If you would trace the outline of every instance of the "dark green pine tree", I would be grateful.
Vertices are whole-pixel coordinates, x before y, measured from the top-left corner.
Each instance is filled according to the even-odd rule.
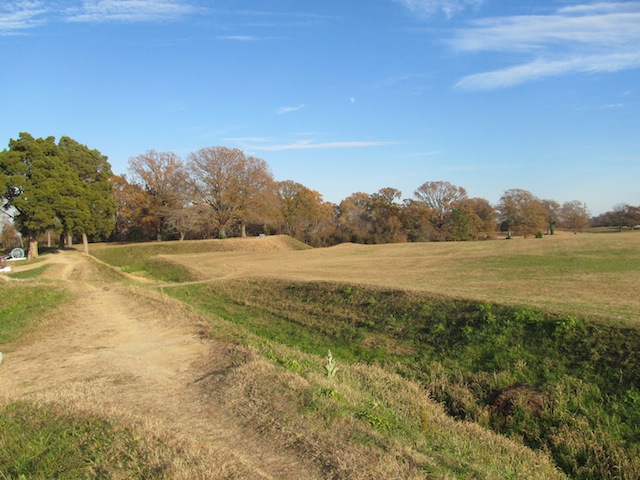
[[[109,237],[115,226],[115,214],[116,208],[113,196],[111,167],[106,157],[96,150],[92,150],[87,147],[68,137],[62,137],[58,145],[61,157],[76,177],[69,182],[75,186],[69,189],[73,199],[69,199],[69,205],[74,205],[75,213],[66,211],[70,225],[65,233],[76,234],[82,234],[85,254],[88,250],[88,237],[95,239]]]
[[[10,140],[9,149],[0,153],[0,176],[2,183],[3,206],[13,217],[17,230],[29,239],[29,257],[33,258],[38,256],[37,240],[39,235],[56,226],[56,207],[60,201],[60,191],[57,182],[59,171],[64,165],[57,155],[57,148],[53,136],[46,139],[35,139],[27,133],[20,133],[18,140]]]
[[[82,234],[86,252],[88,243],[87,235],[95,238],[108,236],[114,228],[115,203],[112,196],[111,169],[106,157],[67,137],[63,137],[57,146],[54,138],[35,139],[27,133],[21,133],[18,139],[9,141],[9,149],[0,153],[0,184],[3,208],[13,216],[16,227],[21,233],[29,238],[29,258],[37,256],[37,237],[50,229],[57,229],[67,236]]]

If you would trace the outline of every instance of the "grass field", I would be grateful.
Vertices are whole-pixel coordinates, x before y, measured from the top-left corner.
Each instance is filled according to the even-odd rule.
[[[335,281],[440,294],[453,297],[518,305],[534,306],[561,312],[602,318],[608,321],[614,320],[640,322],[640,296],[636,293],[640,281],[640,231],[605,234],[565,234],[536,238],[479,242],[366,245],[345,244],[330,248],[307,250],[274,250],[272,239],[244,239],[251,251],[231,251],[238,239],[227,240],[229,251],[220,251],[221,247],[198,253],[198,243],[171,243],[171,253],[154,258],[185,267],[191,278],[210,279],[229,277],[264,277],[303,281]],[[135,257],[129,252],[139,252],[142,246],[110,248],[108,254],[119,258],[112,264],[127,267],[127,258]],[[99,250],[94,254],[103,259],[108,255]],[[260,241],[266,244],[263,250]]]
[[[237,345],[230,348],[236,367],[204,383],[213,401],[229,405],[250,425],[314,456],[334,472],[360,472],[358,478],[375,478],[371,472],[386,465],[391,471],[436,478],[540,478],[625,479],[640,478],[640,305],[636,289],[640,281],[640,232],[626,232],[463,243],[433,243],[366,246],[347,244],[325,249],[309,249],[287,237],[275,237],[92,247],[92,254],[120,270],[146,279],[146,288],[157,289],[193,307],[211,323],[211,335]],[[325,372],[327,349],[334,353],[339,369],[334,379]]]

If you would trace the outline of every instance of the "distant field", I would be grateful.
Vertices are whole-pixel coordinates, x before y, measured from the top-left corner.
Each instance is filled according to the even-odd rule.
[[[559,312],[636,322],[640,320],[640,297],[637,293],[640,282],[640,231],[602,234],[561,234],[542,238],[450,243],[415,243],[380,245],[344,244],[329,248],[306,250],[279,249],[266,252],[252,246],[249,251],[210,251],[196,254],[188,245],[162,256],[166,261],[183,266],[200,279],[211,279],[247,277],[264,277],[303,281],[320,280],[414,290],[470,299],[541,307]],[[275,241],[288,237],[269,237],[265,239],[248,239],[246,246]],[[236,239],[220,241],[232,243]]]

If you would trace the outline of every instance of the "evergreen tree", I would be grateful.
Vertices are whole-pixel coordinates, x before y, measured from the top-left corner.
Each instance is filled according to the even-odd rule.
[[[56,207],[60,202],[60,189],[58,183],[58,177],[64,164],[57,155],[57,148],[53,136],[46,139],[35,139],[27,133],[21,133],[18,139],[9,141],[9,149],[0,153],[0,174],[2,179],[3,199],[3,206],[7,211],[11,211],[17,228],[24,236],[29,238],[29,258],[37,258],[37,237],[48,229],[56,228]]]
[[[112,175],[111,167],[106,157],[96,150],[92,150],[68,137],[61,137],[59,144],[60,155],[74,175],[69,181],[71,187],[67,190],[70,194],[68,205],[75,205],[75,211],[65,210],[65,214],[60,216],[67,219],[68,227],[68,233],[77,234],[82,234],[85,253],[87,249],[87,235],[96,238],[104,238],[111,234],[115,226],[115,214],[116,206],[113,198]]]
[[[62,229],[63,234],[72,235],[82,233],[85,240],[87,234],[95,236],[107,236],[113,229],[115,208],[111,192],[111,169],[105,157],[65,136],[57,146],[54,137],[34,139],[29,133],[21,133],[17,140],[10,140],[8,149],[0,153],[0,184],[3,208],[13,216],[16,226],[21,233],[29,238],[29,258],[37,257],[37,237],[50,229]]]

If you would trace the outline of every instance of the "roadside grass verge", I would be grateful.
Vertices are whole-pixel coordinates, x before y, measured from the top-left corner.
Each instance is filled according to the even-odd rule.
[[[37,278],[49,268],[49,265],[43,265],[32,269],[19,272],[7,273],[8,277],[16,279],[32,279]]]
[[[168,465],[158,458],[156,454],[143,446],[143,442],[129,431],[101,418],[68,413],[53,405],[37,406],[24,402],[13,402],[0,410],[0,472],[4,478],[167,478]]]
[[[297,375],[309,369],[303,355],[322,356],[330,349],[340,363],[372,364],[422,385],[453,418],[474,423],[510,437],[531,448],[549,453],[561,469],[573,478],[638,478],[640,474],[640,353],[640,329],[551,313],[535,308],[447,298],[404,291],[322,282],[290,282],[269,280],[237,281],[166,288],[166,292],[207,314],[217,323],[216,316],[240,326],[251,344],[279,366]],[[388,440],[412,437],[395,426],[397,409],[385,410],[385,405],[374,398],[380,393],[372,390],[370,403],[358,404],[356,418],[384,434]],[[313,403],[327,395],[340,412],[343,390],[315,392]],[[279,354],[279,347],[301,352]],[[351,418],[355,414],[347,408],[341,415]],[[318,414],[330,419],[333,414],[327,411]],[[240,340],[244,335],[236,331],[234,335]]]
[[[68,299],[68,293],[62,289],[52,284],[46,285],[30,285],[6,283],[2,285],[3,300],[0,304],[0,344],[15,342],[24,334],[35,328],[45,314],[60,305]]]
[[[229,459],[222,456],[215,456],[212,461],[217,463],[209,464],[196,448],[185,439],[177,439],[164,432],[158,432],[150,425],[130,425],[96,414],[76,411],[75,407],[59,403],[46,403],[26,401],[15,401],[0,407],[0,478],[6,479],[97,478],[109,478],[118,479],[131,478],[183,480],[197,478],[236,478],[229,472],[238,473],[238,478],[248,478],[242,466],[229,468]]]

